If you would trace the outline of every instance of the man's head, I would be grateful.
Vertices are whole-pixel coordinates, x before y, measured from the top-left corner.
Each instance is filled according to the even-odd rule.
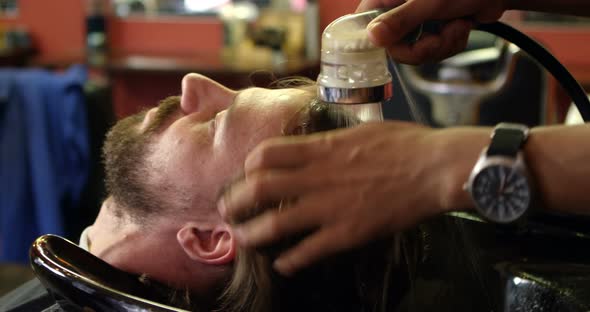
[[[105,143],[104,156],[108,178],[107,184],[109,193],[139,222],[153,213],[160,214],[166,211],[211,208],[199,213],[214,212],[216,197],[222,186],[240,171],[246,154],[258,143],[266,138],[285,134],[290,131],[298,112],[312,100],[314,94],[300,89],[270,89],[251,88],[237,92],[229,89],[203,76],[192,74],[183,79],[183,97],[171,97],[162,101],[159,106],[120,121],[110,132]],[[166,202],[166,209],[161,205]]]
[[[130,248],[136,248],[138,254],[158,248],[154,255],[161,260],[140,264],[137,258],[131,263],[121,259],[110,261],[114,266],[136,273],[148,272],[154,278],[178,287],[187,287],[199,291],[227,281],[236,252],[233,235],[228,224],[223,222],[216,208],[217,199],[223,188],[242,173],[244,160],[248,152],[266,138],[302,132],[301,124],[311,124],[309,105],[316,98],[312,88],[263,89],[253,88],[237,91],[229,89],[201,75],[191,74],[182,79],[182,96],[166,98],[159,106],[119,121],[108,134],[103,153],[112,212],[124,227],[130,227],[141,234]]]

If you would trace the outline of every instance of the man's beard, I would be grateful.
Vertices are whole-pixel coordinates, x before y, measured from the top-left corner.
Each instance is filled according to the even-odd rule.
[[[147,202],[145,194],[146,189],[145,180],[146,175],[145,158],[147,147],[148,137],[137,130],[137,125],[141,123],[143,114],[138,114],[126,118],[118,122],[108,133],[103,148],[103,164],[105,168],[106,177],[105,182],[108,194],[115,200],[114,211],[118,217],[127,216],[135,219],[143,215],[147,215],[151,209]]]

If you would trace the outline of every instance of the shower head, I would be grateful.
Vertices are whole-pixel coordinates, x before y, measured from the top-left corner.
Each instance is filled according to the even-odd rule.
[[[335,104],[341,108],[356,115],[361,121],[382,120],[381,102],[391,97],[392,90],[392,79],[388,67],[387,55],[385,49],[373,45],[368,39],[367,26],[373,19],[384,11],[373,10],[367,12],[346,15],[337,19],[327,26],[323,33],[321,43],[321,66],[318,81],[318,93],[320,100],[327,103]]]

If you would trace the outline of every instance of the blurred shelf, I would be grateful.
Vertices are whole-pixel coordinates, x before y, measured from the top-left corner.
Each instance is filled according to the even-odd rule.
[[[258,58],[254,56],[242,57],[234,57],[221,53],[197,53],[189,55],[161,55],[139,54],[127,54],[119,53],[111,55],[103,66],[89,65],[92,69],[103,70],[110,75],[117,75],[129,73],[160,74],[184,74],[190,72],[196,72],[206,75],[250,75],[255,72],[267,71],[277,76],[304,75],[317,72],[319,68],[319,62],[307,60],[302,58],[286,58],[282,62],[273,64],[270,58]],[[84,54],[79,52],[72,52],[67,54],[57,55],[46,55],[32,59],[31,65],[48,68],[65,68],[73,64],[87,64]]]
[[[110,58],[106,67],[109,72],[113,74],[124,72],[170,73],[174,74],[190,72],[198,72],[205,75],[209,74],[214,75],[224,74],[237,75],[248,75],[258,71],[269,71],[276,75],[281,76],[300,74],[312,70],[316,71],[319,66],[319,62],[306,60],[301,58],[288,58],[281,62],[274,64],[269,59],[252,57],[234,57],[220,53],[208,53],[206,54],[182,55],[168,55],[164,56],[150,55],[117,55]]]

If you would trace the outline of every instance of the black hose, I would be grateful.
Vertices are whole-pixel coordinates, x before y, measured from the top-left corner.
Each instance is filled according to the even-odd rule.
[[[548,71],[549,71],[566,91],[579,111],[582,117],[586,122],[590,120],[590,102],[584,90],[577,81],[565,67],[549,52],[540,44],[528,36],[514,28],[502,22],[492,22],[494,23],[481,24],[477,25],[475,29],[493,34],[502,38],[514,44],[527,53],[532,57]]]

